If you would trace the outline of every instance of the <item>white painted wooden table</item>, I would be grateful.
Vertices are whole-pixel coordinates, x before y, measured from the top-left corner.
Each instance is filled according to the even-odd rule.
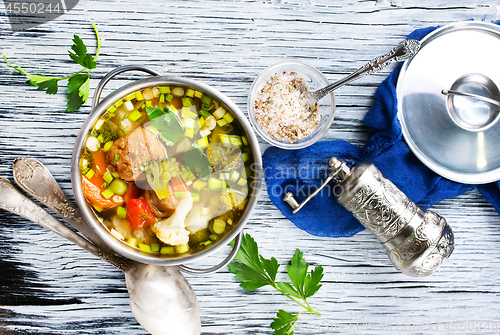
[[[373,57],[387,52],[414,29],[469,19],[500,20],[500,6],[496,0],[393,0],[191,1],[81,0],[73,10],[53,21],[21,33],[11,33],[3,8],[0,4],[0,49],[10,60],[17,61],[27,70],[62,76],[77,68],[66,55],[74,33],[79,34],[91,47],[95,41],[89,20],[99,27],[103,43],[97,69],[92,72],[91,91],[104,74],[120,65],[143,64],[165,73],[187,76],[211,84],[233,99],[246,114],[247,94],[253,79],[267,66],[284,59],[300,60],[319,68],[331,82],[354,70]],[[423,279],[410,278],[394,270],[378,242],[367,231],[350,238],[332,239],[313,237],[298,229],[273,206],[264,188],[256,209],[245,231],[253,235],[265,256],[276,256],[283,264],[299,246],[310,263],[323,265],[325,269],[324,286],[310,302],[323,316],[302,316],[296,334],[325,334],[344,333],[363,334],[500,333],[491,329],[500,319],[500,233],[500,218],[494,209],[475,191],[435,206],[435,210],[447,218],[455,233],[456,248],[452,256],[438,273]],[[0,334],[145,334],[131,314],[122,273],[46,230],[2,211],[0,215]],[[70,184],[70,156],[77,132],[89,111],[88,105],[73,114],[65,112],[64,88],[59,95],[48,96],[24,84],[24,79],[2,65],[0,71],[0,175],[11,178],[11,164],[17,156],[34,156],[47,165],[68,194],[72,195]],[[205,334],[271,334],[269,325],[277,310],[300,311],[283,297],[266,288],[253,292],[244,292],[227,269],[206,277],[186,276],[199,297],[203,329]],[[371,106],[375,89],[394,67],[389,67],[380,74],[368,77],[338,90],[336,119],[325,139],[344,139],[361,146],[369,135],[361,120]],[[131,75],[114,82],[110,90],[141,76]],[[213,265],[222,258],[221,254],[206,261]],[[268,147],[261,141],[262,151]]]

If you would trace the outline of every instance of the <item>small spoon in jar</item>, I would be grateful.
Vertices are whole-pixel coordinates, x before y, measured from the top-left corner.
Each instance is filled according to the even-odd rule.
[[[413,57],[420,48],[420,41],[411,39],[402,41],[388,53],[384,55],[375,58],[370,61],[351,74],[323,88],[317,90],[313,92],[306,91],[302,92],[309,102],[309,106],[313,107],[324,97],[329,93],[344,85],[356,80],[367,75],[379,72],[381,70],[394,61],[403,61]]]
[[[87,240],[72,230],[20,192],[6,179],[0,177],[0,208],[21,216],[58,234],[119,269],[124,273],[129,294],[131,310],[138,322],[148,331],[154,335],[187,334],[201,334],[201,328],[198,299],[187,281],[178,270],[172,267],[161,267],[139,263],[128,259],[124,259],[99,246],[102,242],[94,234],[90,233]],[[84,222],[79,212],[67,198],[51,175],[42,164],[34,160],[28,159],[26,161],[16,160],[14,167],[15,180],[21,183],[23,188],[32,191],[37,188],[44,192],[36,198],[60,215],[71,221],[84,230]]]

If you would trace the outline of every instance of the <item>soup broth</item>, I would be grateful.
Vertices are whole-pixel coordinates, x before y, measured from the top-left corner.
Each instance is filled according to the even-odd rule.
[[[81,161],[81,179],[83,192],[96,216],[115,238],[141,251],[167,257],[201,250],[209,247],[226,235],[239,220],[246,207],[251,183],[250,167],[253,161],[252,152],[242,127],[233,113],[213,97],[189,87],[178,85],[149,87],[132,93],[114,103],[95,124],[87,137]]]

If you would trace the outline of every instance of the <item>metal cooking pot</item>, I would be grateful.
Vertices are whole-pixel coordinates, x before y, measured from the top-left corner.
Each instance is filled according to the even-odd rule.
[[[77,204],[85,220],[105,243],[112,249],[122,256],[144,263],[162,266],[176,266],[186,272],[197,274],[213,273],[224,267],[234,259],[241,243],[242,231],[256,204],[261,185],[262,167],[261,153],[256,136],[245,116],[233,101],[217,90],[203,83],[182,77],[164,76],[157,72],[142,66],[122,66],[108,73],[101,81],[96,88],[92,103],[92,110],[82,126],[77,138],[72,155],[71,170],[72,187]],[[253,183],[249,190],[249,199],[245,210],[238,222],[234,222],[232,231],[212,246],[197,252],[179,256],[167,257],[144,252],[138,250],[112,236],[108,230],[96,217],[82,193],[80,166],[81,156],[85,150],[85,141],[90,130],[106,110],[118,100],[137,90],[160,84],[187,86],[206,93],[218,99],[227,109],[232,111],[242,126],[245,135],[249,141],[254,161],[252,171]],[[105,86],[112,78],[121,73],[131,71],[142,71],[154,76],[133,82],[118,89],[99,102],[101,94]],[[236,239],[233,248],[229,255],[218,265],[205,269],[195,269],[184,266],[185,264],[199,260],[216,252],[233,240]]]

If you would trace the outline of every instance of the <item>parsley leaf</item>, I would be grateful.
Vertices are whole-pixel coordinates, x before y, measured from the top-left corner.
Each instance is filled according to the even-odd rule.
[[[79,64],[83,67],[88,69],[92,69],[96,68],[96,62],[91,55],[87,54],[87,48],[82,39],[78,35],[74,35],[73,42],[75,43],[70,47],[75,53],[69,51],[70,58]]]
[[[288,275],[293,285],[302,298],[304,296],[304,283],[307,272],[308,266],[303,257],[303,253],[298,249],[296,249],[295,253],[289,265],[287,265],[287,269]]]
[[[70,77],[68,81],[67,106],[67,111],[75,111],[79,109],[84,103],[81,97],[80,93],[80,89],[89,79],[89,74],[80,74]]]
[[[275,282],[279,267],[278,261],[274,257],[267,259],[258,253],[258,246],[254,239],[247,233],[243,237],[241,246],[236,256],[236,260],[229,264],[229,271],[235,275],[235,279],[241,281],[240,286],[246,290],[254,290],[268,285],[274,288],[294,302],[305,309],[297,314],[292,314],[280,309],[270,326],[274,331],[274,335],[289,334],[294,334],[295,324],[301,314],[308,313],[319,315],[321,314],[312,309],[307,300],[317,292],[322,285],[319,284],[323,276],[323,269],[320,264],[314,268],[310,273],[307,272],[309,265],[303,258],[303,253],[297,248],[287,268],[287,272],[291,282]]]
[[[67,111],[73,111],[78,110],[88,100],[90,88],[90,74],[91,70],[96,68],[96,61],[98,57],[100,49],[100,37],[96,26],[92,22],[97,41],[97,50],[95,56],[88,54],[86,45],[78,35],[74,35],[73,40],[73,44],[69,53],[71,59],[83,67],[81,70],[67,77],[52,77],[39,74],[30,74],[17,64],[15,66],[10,63],[4,54],[3,58],[9,67],[22,74],[28,78],[27,84],[35,87],[39,90],[44,91],[48,94],[56,94],[58,91],[58,82],[62,80],[68,80],[67,105]]]
[[[277,314],[277,317],[273,319],[273,321],[270,326],[271,328],[275,330],[274,333],[276,335],[289,334],[293,334],[294,329],[299,315],[297,313],[296,315],[292,314],[280,309]]]
[[[146,111],[150,120],[152,120],[164,114],[162,109],[161,109],[157,107],[146,107]]]
[[[175,113],[171,111],[166,107],[164,107],[163,111],[159,108],[155,107],[153,110],[149,109],[151,113],[150,115],[148,111],[148,116],[153,114],[158,115],[150,124],[160,133],[160,138],[164,141],[166,145],[171,146],[175,144],[179,140],[184,137],[184,128],[180,123]],[[159,117],[161,113],[162,117]]]
[[[210,177],[211,172],[210,168],[211,164],[210,160],[197,145],[192,145],[190,149],[185,153],[184,160],[185,164],[192,170],[196,171],[200,174],[202,178],[207,179]]]

